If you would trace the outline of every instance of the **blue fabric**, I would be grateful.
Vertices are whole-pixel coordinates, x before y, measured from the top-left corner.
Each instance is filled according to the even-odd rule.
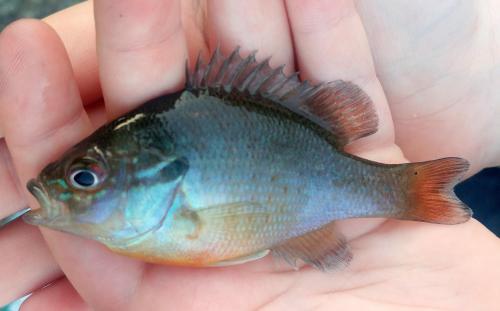
[[[486,226],[498,236],[500,236],[500,168],[496,167],[483,170],[477,174],[461,183],[455,188],[456,193],[458,197],[472,208],[474,213],[474,217]]]

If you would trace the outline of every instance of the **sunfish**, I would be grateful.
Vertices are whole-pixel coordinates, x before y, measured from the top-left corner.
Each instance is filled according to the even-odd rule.
[[[70,149],[57,161],[46,166],[36,179],[30,181],[27,186],[42,207],[25,214],[24,221],[96,240],[115,252],[153,263],[188,266],[224,266],[258,259],[272,252],[293,265],[304,262],[324,271],[348,263],[352,256],[345,239],[336,228],[336,220],[363,217],[383,217],[443,224],[459,224],[471,218],[471,210],[453,195],[453,187],[468,169],[468,162],[460,158],[446,158],[421,163],[381,164],[356,157],[343,151],[347,144],[377,131],[378,119],[370,98],[355,84],[341,80],[313,85],[283,73],[283,67],[272,68],[267,61],[257,62],[254,54],[242,58],[238,49],[226,56],[217,49],[206,64],[199,57],[193,71],[188,70],[185,90],[157,98],[100,128],[87,138]]]

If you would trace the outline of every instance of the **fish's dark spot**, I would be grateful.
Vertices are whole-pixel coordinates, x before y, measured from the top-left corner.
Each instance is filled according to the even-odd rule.
[[[267,201],[268,203],[272,201],[272,196],[270,193],[267,198]]]
[[[288,192],[288,187],[286,186],[284,186],[283,189],[284,194],[287,194]]]
[[[273,182],[277,180],[278,178],[278,176],[277,175],[273,175],[271,178],[271,182]]]
[[[414,173],[415,176],[419,174],[418,173],[416,170]]]

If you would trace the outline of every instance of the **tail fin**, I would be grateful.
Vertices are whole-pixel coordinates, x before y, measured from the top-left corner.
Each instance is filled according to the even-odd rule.
[[[408,164],[407,171],[409,184],[408,197],[410,207],[403,216],[405,219],[421,221],[444,224],[455,224],[462,223],[471,218],[472,214],[471,209],[458,199],[453,192],[453,188],[463,176],[469,167],[469,163],[465,160],[460,158],[445,158],[432,161]]]

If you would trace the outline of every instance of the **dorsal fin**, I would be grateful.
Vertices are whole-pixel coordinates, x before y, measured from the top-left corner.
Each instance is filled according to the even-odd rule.
[[[240,55],[238,47],[226,58],[217,47],[208,63],[204,63],[199,56],[192,72],[187,69],[187,79],[186,86],[187,90],[221,89],[228,93],[236,90],[254,96],[260,96],[269,100],[305,117],[331,132],[335,139],[337,146],[341,148],[355,140],[372,134],[377,131],[378,119],[370,98],[355,84],[340,80],[312,85],[307,81],[300,82],[297,73],[288,76],[283,73],[284,65],[273,69],[269,64],[269,58],[261,62],[256,61],[254,52],[243,59]]]

